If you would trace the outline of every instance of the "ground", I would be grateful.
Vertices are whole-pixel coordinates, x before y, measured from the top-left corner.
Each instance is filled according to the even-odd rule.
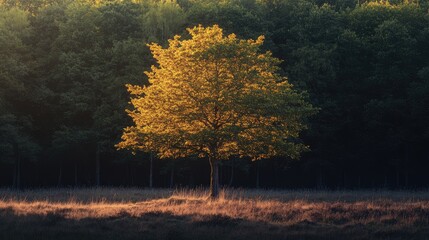
[[[112,188],[99,189],[66,189],[17,191],[0,188],[0,240],[25,239],[43,240],[84,239],[212,239],[286,239],[290,240],[315,239],[391,239],[429,239],[429,191],[290,191],[246,190],[231,189],[222,191],[220,199],[215,201],[207,199],[205,190],[159,190]]]

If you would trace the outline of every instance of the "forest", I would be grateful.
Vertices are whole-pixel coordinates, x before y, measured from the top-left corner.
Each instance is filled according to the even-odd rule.
[[[377,188],[390,189],[419,189],[429,187],[429,0],[367,1],[363,0],[79,0],[0,0],[0,187],[30,188],[49,187],[133,186],[138,187],[203,187],[209,184],[209,161],[197,158],[161,159],[148,152],[135,152],[117,149],[124,128],[132,124],[132,120],[124,110],[132,108],[125,84],[148,85],[148,78],[145,74],[155,63],[148,45],[154,42],[164,47],[175,34],[188,37],[186,28],[218,24],[227,34],[232,33],[243,39],[255,39],[264,34],[263,51],[271,51],[274,57],[281,59],[280,72],[297,89],[304,92],[309,101],[319,111],[307,120],[308,127],[296,141],[309,146],[309,151],[302,154],[299,160],[286,157],[275,157],[254,161],[249,158],[234,158],[221,162],[219,173],[220,185],[226,187],[347,189]]]

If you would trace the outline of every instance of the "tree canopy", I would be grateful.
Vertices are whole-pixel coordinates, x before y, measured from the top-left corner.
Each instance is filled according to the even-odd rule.
[[[302,144],[289,140],[299,138],[299,133],[305,126],[303,119],[314,112],[314,108],[306,102],[303,95],[293,90],[287,79],[278,74],[280,60],[273,57],[270,52],[260,53],[259,49],[265,37],[261,36],[256,40],[239,40],[234,33],[225,37],[219,25],[205,28],[201,26],[187,29],[192,39],[183,40],[177,35],[169,41],[168,49],[156,44],[150,44],[151,51],[158,64],[148,73],[149,86],[128,85],[128,90],[134,96],[131,100],[134,110],[128,111],[136,126],[126,128],[119,148],[138,148],[144,151],[155,151],[160,158],[172,158],[187,157],[195,155],[202,158],[208,157],[213,169],[219,160],[227,160],[230,156],[248,157],[255,159],[267,158],[275,156],[288,156],[295,158],[307,147]],[[218,189],[212,187],[212,196],[216,197]],[[213,176],[211,181],[218,181],[217,176]],[[211,183],[217,187],[218,183]]]

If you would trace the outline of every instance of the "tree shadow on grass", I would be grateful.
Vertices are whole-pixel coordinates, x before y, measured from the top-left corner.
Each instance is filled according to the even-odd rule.
[[[0,240],[90,240],[142,240],[161,239],[165,240],[222,239],[244,239],[248,240],[259,239],[311,240],[322,239],[392,239],[427,239],[429,233],[427,228],[420,229],[406,229],[390,228],[386,225],[323,225],[305,220],[291,225],[263,222],[251,221],[243,219],[238,219],[220,215],[189,215],[179,216],[168,213],[154,212],[144,214],[140,216],[133,216],[126,212],[122,212],[112,217],[102,218],[93,218],[71,219],[63,217],[67,210],[63,210],[45,215],[18,215],[10,208],[2,208],[0,212]]]

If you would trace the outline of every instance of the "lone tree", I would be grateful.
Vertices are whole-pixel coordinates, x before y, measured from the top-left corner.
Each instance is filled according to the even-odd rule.
[[[159,158],[176,158],[192,156],[208,158],[211,167],[210,196],[215,199],[219,194],[218,171],[219,162],[232,156],[247,157],[257,160],[274,156],[287,156],[296,159],[307,146],[295,141],[301,130],[305,128],[304,118],[314,113],[315,109],[306,101],[304,95],[292,89],[286,78],[280,76],[277,72],[280,60],[273,57],[271,52],[260,53],[260,47],[265,37],[261,36],[256,40],[240,40],[233,34],[224,37],[221,27],[216,25],[206,28],[199,26],[187,30],[192,38],[183,41],[179,35],[170,40],[167,49],[155,43],[148,45],[158,64],[152,67],[150,72],[146,72],[150,85],[146,87],[127,85],[129,91],[132,96],[131,101],[134,109],[127,111],[132,118],[135,125],[124,129],[122,140],[116,147],[126,149],[155,152]]]

